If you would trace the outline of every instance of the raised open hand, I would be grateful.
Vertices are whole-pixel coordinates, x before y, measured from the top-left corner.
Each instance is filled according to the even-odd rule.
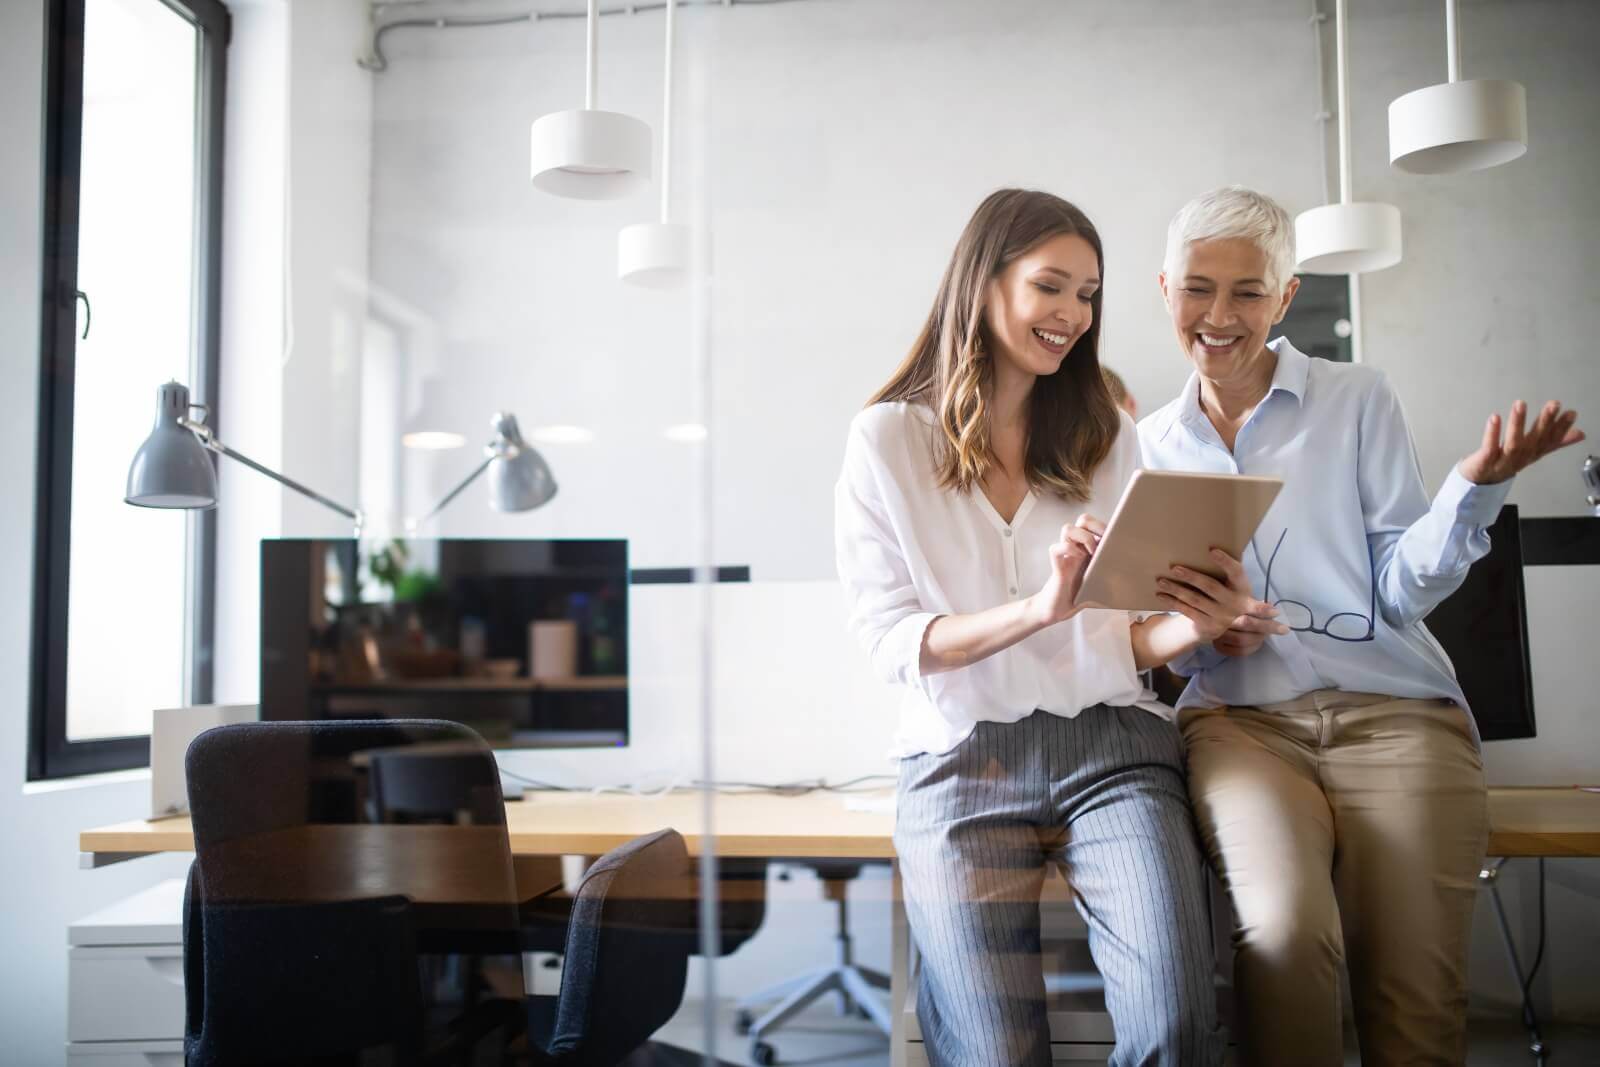
[[[1513,405],[1502,436],[1502,420],[1498,412],[1489,416],[1480,448],[1461,460],[1457,467],[1462,476],[1475,484],[1492,484],[1505,481],[1546,455],[1585,439],[1584,433],[1574,428],[1577,416],[1575,409],[1563,412],[1561,403],[1552,400],[1544,406],[1531,427],[1526,427],[1527,405],[1520,400]]]

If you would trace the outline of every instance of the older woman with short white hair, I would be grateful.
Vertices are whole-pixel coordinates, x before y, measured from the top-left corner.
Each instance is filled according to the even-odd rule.
[[[1178,568],[1160,582],[1165,600],[1235,620],[1224,636],[1172,665],[1190,679],[1178,704],[1194,807],[1205,846],[1234,903],[1238,1037],[1244,1063],[1342,1064],[1339,964],[1347,962],[1363,1064],[1460,1063],[1464,1060],[1467,950],[1475,886],[1489,831],[1477,730],[1449,661],[1423,621],[1488,550],[1488,533],[1516,473],[1553,450],[1582,440],[1572,412],[1551,401],[1528,428],[1526,405],[1516,402],[1507,421],[1491,414],[1478,448],[1455,465],[1430,505],[1400,401],[1381,370],[1308,358],[1283,337],[1268,339],[1296,294],[1292,223],[1278,203],[1234,186],[1205,194],[1185,206],[1172,221],[1160,284],[1182,351],[1195,370],[1179,396],[1138,424],[1144,460],[1152,468],[1279,476],[1285,487],[1239,562],[1221,556],[1227,584]]]

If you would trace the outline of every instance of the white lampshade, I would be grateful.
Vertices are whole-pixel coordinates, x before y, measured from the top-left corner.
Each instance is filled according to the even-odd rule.
[[[623,281],[649,288],[665,289],[680,285],[688,277],[691,255],[690,229],[687,225],[661,222],[636,224],[625,227],[618,234],[618,274]]]
[[[1295,220],[1296,247],[1299,257],[1298,270],[1315,274],[1348,274],[1379,270],[1395,265],[1401,260],[1401,217],[1398,208],[1390,204],[1373,202],[1353,202],[1327,205],[1301,213]]]
[[[533,123],[531,131],[531,179],[535,186],[554,195],[579,199],[614,199],[628,195],[649,182],[651,169],[651,133],[647,124],[633,116],[600,110],[578,109],[544,115]]]
[[[1527,149],[1526,93],[1521,83],[1504,80],[1464,80],[1438,84],[1410,92],[1394,100],[1389,106],[1390,156],[1392,164],[1409,172],[1423,174],[1454,173],[1482,169],[1508,162],[1522,155]]]

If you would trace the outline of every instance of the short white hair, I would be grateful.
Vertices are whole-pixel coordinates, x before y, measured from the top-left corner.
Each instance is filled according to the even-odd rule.
[[[1180,209],[1169,224],[1163,269],[1171,277],[1188,246],[1199,241],[1221,239],[1244,239],[1253,242],[1267,257],[1268,283],[1281,291],[1294,273],[1295,256],[1293,222],[1287,212],[1272,198],[1242,186],[1235,185],[1215,189],[1191,200]]]

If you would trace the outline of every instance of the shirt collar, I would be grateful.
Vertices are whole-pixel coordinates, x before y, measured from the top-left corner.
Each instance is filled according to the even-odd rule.
[[[1278,357],[1276,369],[1268,392],[1269,396],[1280,390],[1290,393],[1300,404],[1304,403],[1309,371],[1309,357],[1297,350],[1286,337],[1281,336],[1268,342],[1268,346]]]
[[[1293,396],[1298,404],[1304,404],[1309,372],[1309,357],[1297,350],[1286,337],[1281,336],[1268,342],[1266,347],[1273,351],[1277,358],[1274,374],[1268,389],[1267,398],[1280,391]],[[1197,373],[1192,372],[1184,388],[1182,403],[1178,416],[1179,420],[1192,430],[1196,430],[1203,424],[1209,427],[1209,421],[1200,407],[1200,380]]]

